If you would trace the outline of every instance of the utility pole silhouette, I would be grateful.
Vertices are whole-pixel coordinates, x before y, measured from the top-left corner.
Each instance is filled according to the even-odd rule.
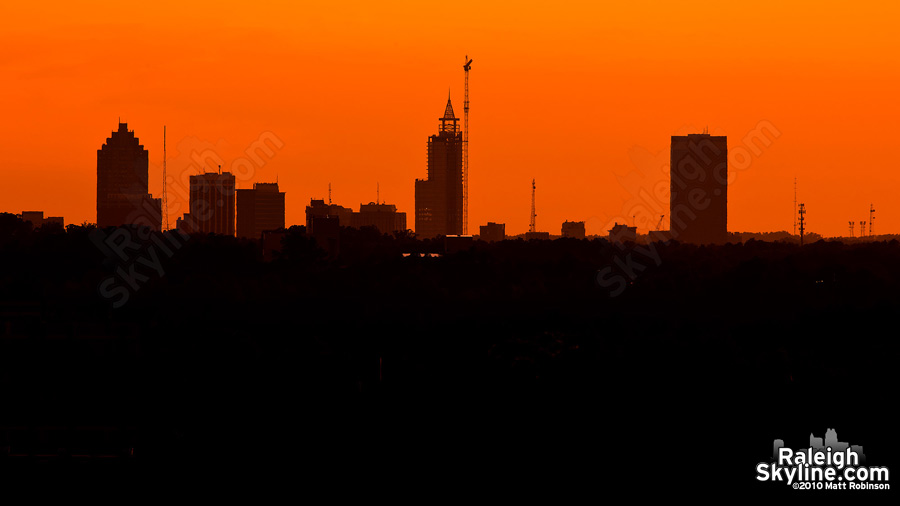
[[[866,221],[860,221],[860,238],[865,238],[866,234]]]
[[[805,216],[806,212],[805,208],[805,204],[801,203],[799,205],[799,218],[800,240],[800,245],[803,246],[804,242],[805,220]]]
[[[849,234],[852,239],[854,236],[854,223],[853,221],[849,221]]]

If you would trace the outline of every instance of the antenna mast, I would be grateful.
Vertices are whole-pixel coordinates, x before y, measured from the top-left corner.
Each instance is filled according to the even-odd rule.
[[[328,185],[328,204],[331,205],[332,203],[331,184],[330,182]]]
[[[851,238],[855,237],[854,234],[854,223],[853,221],[849,221],[849,226],[850,236]]]
[[[535,198],[535,194],[536,186],[534,178],[532,184],[532,199],[531,212],[529,232],[536,232],[536,215]]]
[[[874,205],[870,203],[869,220],[869,235],[874,238],[874,231],[875,219],[874,212],[875,214]]]
[[[797,205],[797,179],[795,176],[794,185],[794,216],[793,231],[792,235],[796,235],[797,221],[797,212],[798,214]]]
[[[167,187],[167,166],[166,143],[166,127],[164,124],[164,143],[163,147],[164,151],[163,170],[163,186],[162,190],[163,208],[163,214],[164,226],[163,231],[167,231],[169,229],[168,214]]]
[[[806,213],[805,206],[802,202],[799,205],[799,220],[800,240],[800,244],[802,247],[804,242],[805,220],[805,215]]]
[[[473,60],[466,55],[465,58],[467,60],[463,67],[465,74],[464,107],[463,144],[463,234],[468,235],[468,189],[469,181],[468,168],[469,162],[468,143],[469,131],[468,127],[469,105],[468,82],[469,76],[469,72]]]

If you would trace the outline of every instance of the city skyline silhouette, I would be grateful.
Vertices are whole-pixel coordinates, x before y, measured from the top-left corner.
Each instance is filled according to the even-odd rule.
[[[471,231],[488,222],[507,223],[509,234],[527,232],[530,179],[542,180],[542,222],[585,221],[587,234],[603,234],[613,222],[629,222],[635,205],[666,208],[657,196],[644,203],[639,192],[665,180],[670,136],[702,132],[730,137],[732,151],[765,120],[781,133],[755,152],[730,186],[729,230],[737,232],[789,231],[793,221],[793,178],[798,177],[800,195],[810,210],[810,229],[827,237],[846,234],[848,220],[862,221],[870,204],[888,202],[895,183],[889,166],[896,129],[888,119],[900,113],[891,92],[898,86],[896,40],[883,38],[892,7],[857,6],[851,11],[825,8],[811,24],[804,9],[763,3],[746,12],[735,7],[684,11],[672,6],[522,7],[506,22],[495,6],[440,14],[444,21],[474,30],[423,50],[433,33],[420,23],[430,10],[358,6],[357,22],[342,24],[339,12],[327,7],[299,10],[282,3],[272,7],[278,20],[247,8],[221,11],[201,5],[183,6],[175,18],[159,8],[142,9],[140,18],[110,10],[89,21],[73,7],[62,7],[34,22],[33,7],[16,6],[8,16],[7,95],[13,97],[1,134],[5,137],[0,199],[6,211],[41,210],[75,223],[92,220],[91,203],[77,197],[91,191],[92,147],[100,144],[118,116],[136,130],[150,153],[150,194],[161,196],[162,126],[169,126],[169,173],[173,178],[195,173],[189,153],[211,143],[228,166],[267,131],[285,143],[237,188],[252,188],[253,181],[276,181],[288,195],[286,223],[301,224],[307,200],[324,198],[331,182],[336,201],[346,205],[374,201],[378,182],[385,198],[414,219],[414,179],[423,177],[422,134],[434,130],[434,109],[445,99],[448,85],[455,104],[462,104],[464,54],[479,58],[471,73]],[[899,232],[897,212],[886,206],[878,211],[882,232]],[[652,231],[661,212],[647,212],[636,226]],[[195,23],[237,27],[198,35]],[[53,129],[54,149],[46,149],[41,133]],[[518,27],[505,37],[494,37],[496,26]],[[709,20],[716,9],[729,21],[720,25]],[[373,21],[394,12],[385,25]],[[125,38],[119,26],[133,26]]]
[[[6,5],[0,37],[5,122],[0,123],[0,465],[189,473],[191,478],[237,476],[262,492],[285,487],[302,500],[356,493],[369,501],[395,497],[394,486],[419,500],[526,496],[532,502],[679,500],[722,503],[823,497],[819,490],[754,477],[761,467],[774,472],[773,451],[828,447],[865,453],[865,466],[896,467],[899,445],[895,404],[900,342],[893,335],[900,306],[900,219],[894,158],[900,112],[900,39],[894,33],[900,5],[747,3],[462,2],[446,5],[405,2],[172,2],[134,3]],[[877,486],[839,499],[887,498],[891,491]]]

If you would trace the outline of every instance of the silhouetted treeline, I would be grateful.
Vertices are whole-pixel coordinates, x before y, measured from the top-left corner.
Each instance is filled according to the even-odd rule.
[[[449,468],[462,457],[473,472],[557,473],[594,479],[628,464],[655,465],[653,479],[674,485],[687,475],[672,461],[679,456],[686,465],[711,463],[717,483],[767,494],[784,484],[755,483],[755,464],[769,459],[773,437],[799,447],[808,433],[836,426],[842,440],[861,441],[872,464],[889,465],[895,453],[893,393],[897,378],[897,309],[900,305],[900,246],[897,241],[849,245],[822,241],[804,246],[756,241],[710,248],[684,244],[614,245],[603,239],[476,243],[472,249],[451,255],[419,256],[443,251],[443,240],[421,241],[408,234],[381,235],[372,229],[341,229],[339,255],[329,257],[300,226],[287,231],[276,259],[267,263],[257,242],[218,236],[128,235],[138,246],[129,254],[144,257],[157,240],[170,245],[171,256],[158,252],[160,271],[96,246],[116,231],[70,225],[65,232],[33,231],[0,214],[0,315],[6,405],[0,425],[18,428],[104,426],[135,451],[134,461],[206,459],[213,455],[256,462],[296,463],[310,458],[332,470],[354,463],[378,469],[377,456]],[[129,265],[137,276],[125,302],[103,296],[127,285]],[[635,485],[647,475],[604,475]]]

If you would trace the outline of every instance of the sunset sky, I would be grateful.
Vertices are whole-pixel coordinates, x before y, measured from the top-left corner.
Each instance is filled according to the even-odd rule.
[[[39,210],[72,223],[96,222],[96,152],[122,119],[150,152],[150,193],[162,195],[163,125],[167,127],[170,226],[186,209],[186,177],[203,169],[193,160],[215,152],[226,169],[243,158],[237,187],[278,180],[286,195],[286,224],[303,224],[309,198],[325,198],[331,182],[334,202],[352,208],[380,198],[406,212],[410,229],[414,224],[414,179],[426,177],[426,137],[435,133],[449,93],[458,116],[462,117],[464,55],[474,58],[470,79],[470,233],[489,221],[506,223],[508,235],[528,230],[532,177],[537,181],[537,229],[559,235],[562,221],[586,221],[588,234],[603,233],[613,222],[636,216],[640,232],[655,228],[660,214],[668,214],[667,177],[670,136],[708,131],[728,137],[729,149],[740,148],[747,133],[769,124],[769,146],[758,145],[740,171],[732,164],[727,228],[732,231],[791,231],[793,222],[793,179],[799,179],[799,198],[808,208],[808,230],[829,236],[848,234],[848,220],[867,221],[869,204],[876,205],[876,233],[900,233],[898,150],[900,143],[900,38],[896,33],[900,4],[885,2],[739,2],[263,2],[217,2],[5,2],[0,12],[0,102],[3,112],[0,128],[0,212]],[[262,137],[279,140],[271,156],[249,156],[246,149]]]

